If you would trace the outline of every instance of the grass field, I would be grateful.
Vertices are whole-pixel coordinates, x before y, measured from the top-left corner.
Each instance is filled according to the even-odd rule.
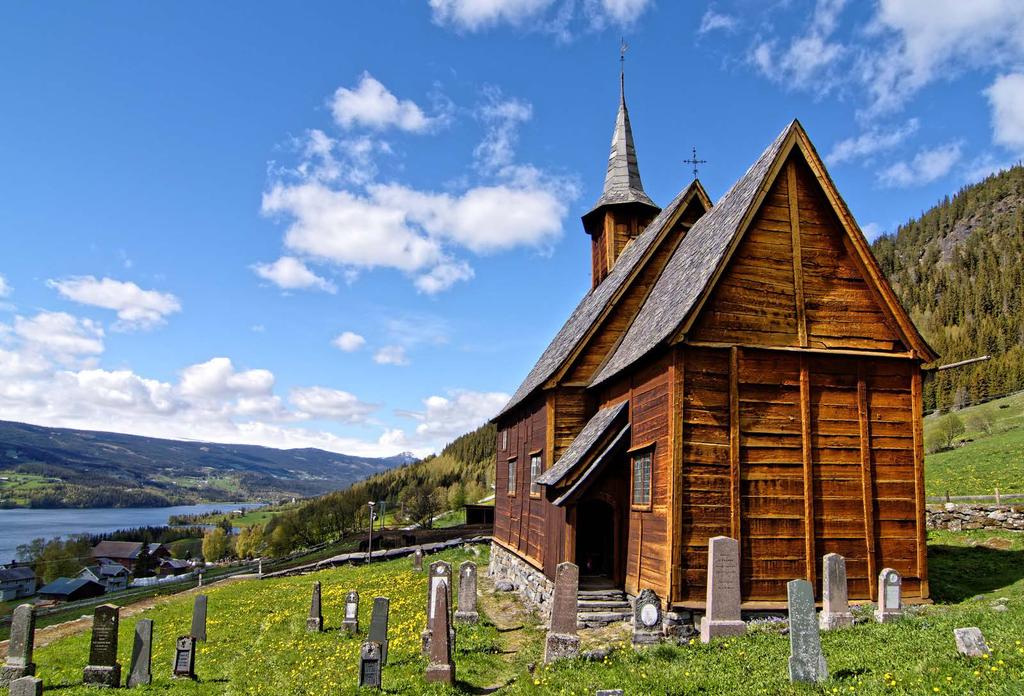
[[[419,653],[419,634],[424,622],[425,575],[411,571],[408,558],[364,567],[346,567],[295,578],[237,582],[209,589],[209,643],[200,644],[197,661],[198,683],[175,681],[168,677],[174,637],[187,633],[192,602],[189,596],[175,598],[138,616],[155,619],[154,684],[141,692],[184,694],[355,694],[358,640],[337,630],[346,591],[360,591],[360,624],[366,630],[374,595],[391,597],[391,651],[383,682],[387,693],[488,693],[490,688],[504,685],[503,694],[593,694],[597,688],[624,688],[627,694],[1024,694],[1024,536],[984,531],[976,534],[933,533],[929,543],[933,593],[947,603],[923,608],[893,625],[868,624],[822,636],[832,678],[820,686],[790,686],[786,676],[789,637],[768,631],[706,645],[665,645],[637,651],[625,645],[600,662],[572,661],[530,673],[527,666],[540,661],[544,635],[535,622],[517,617],[512,626],[498,599],[508,604],[510,596],[481,592],[484,613],[501,614],[498,625],[485,618],[478,627],[459,627],[455,653],[458,688],[428,687],[422,677],[427,661]],[[81,686],[81,671],[88,657],[88,636],[83,633],[37,649],[38,672],[48,686],[69,695],[97,693]],[[994,652],[990,660],[969,660],[957,657],[951,629],[962,626],[980,626]],[[304,632],[312,580],[321,580],[327,631],[319,635]],[[120,658],[127,671],[135,616],[121,622]],[[461,549],[440,555],[455,564],[472,556]],[[476,559],[483,570],[487,553]]]
[[[962,410],[956,413],[967,425],[967,432],[958,439],[957,445],[953,450],[927,455],[925,461],[925,480],[926,494],[930,496],[943,496],[948,492],[952,495],[993,495],[996,487],[1003,493],[1024,493],[1024,392]],[[970,415],[979,409],[988,409],[995,417],[992,433],[987,434],[969,426]],[[939,416],[929,415],[924,422],[926,433],[938,426]]]
[[[27,504],[29,493],[50,486],[53,480],[41,475],[17,473],[9,471],[0,471],[0,501],[18,506]]]

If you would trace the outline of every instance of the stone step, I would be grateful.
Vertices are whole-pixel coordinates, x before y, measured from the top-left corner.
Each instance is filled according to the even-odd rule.
[[[631,609],[629,602],[622,600],[581,600],[578,600],[578,612],[597,611],[629,612]]]
[[[590,599],[612,599],[625,600],[625,594],[620,590],[580,590],[577,594],[579,600]]]
[[[604,625],[629,620],[631,617],[631,612],[582,612],[577,615],[577,625]]]

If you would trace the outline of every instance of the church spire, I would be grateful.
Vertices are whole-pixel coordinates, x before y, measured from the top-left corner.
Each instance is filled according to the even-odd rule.
[[[595,206],[581,218],[585,229],[592,239],[593,286],[597,286],[610,271],[626,243],[641,232],[646,225],[660,210],[645,192],[641,181],[633,136],[624,91],[624,56],[627,46],[623,41],[620,56],[620,99],[611,144],[603,190]]]

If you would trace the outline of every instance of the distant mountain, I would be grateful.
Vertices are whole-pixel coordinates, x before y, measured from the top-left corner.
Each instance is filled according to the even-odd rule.
[[[960,407],[1024,388],[1024,167],[1018,165],[962,189],[898,229],[895,234],[881,236],[873,245],[874,254],[923,335],[941,356],[941,364],[990,354],[991,360],[968,367],[941,372],[925,383],[926,409]]]
[[[224,501],[317,495],[350,486],[354,481],[416,460],[409,452],[385,458],[356,457],[312,448],[281,450],[267,447],[170,440],[123,434],[44,427],[0,420],[0,506],[63,507],[121,507],[182,504],[205,501]]]

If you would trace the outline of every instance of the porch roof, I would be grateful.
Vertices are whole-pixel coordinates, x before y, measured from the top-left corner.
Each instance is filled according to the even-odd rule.
[[[541,485],[558,485],[564,482],[567,476],[585,459],[617,422],[620,416],[628,411],[628,401],[624,401],[617,404],[600,409],[588,422],[577,437],[572,442],[555,465],[537,478],[536,482]]]

